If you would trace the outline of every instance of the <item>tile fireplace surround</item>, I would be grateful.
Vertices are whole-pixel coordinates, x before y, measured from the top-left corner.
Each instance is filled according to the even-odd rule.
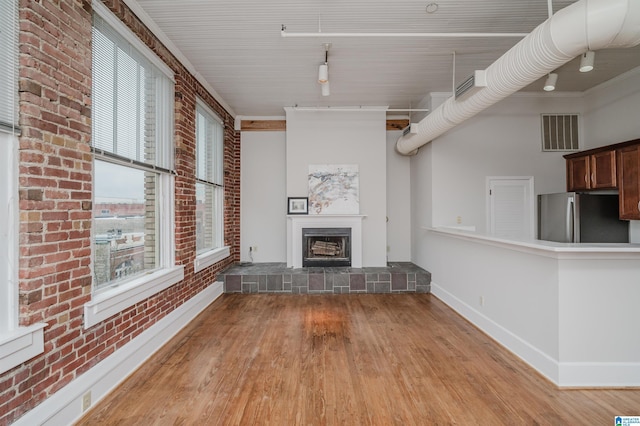
[[[362,268],[340,267],[319,267],[291,269],[283,263],[242,263],[231,267],[221,272],[218,279],[224,281],[224,291],[228,293],[287,293],[291,294],[324,293],[340,294],[351,293],[430,293],[431,274],[423,269],[409,262],[390,262],[387,267],[368,267]]]

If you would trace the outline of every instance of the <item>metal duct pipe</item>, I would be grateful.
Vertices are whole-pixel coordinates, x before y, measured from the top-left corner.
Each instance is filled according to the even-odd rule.
[[[396,149],[400,154],[409,155],[415,154],[419,148],[457,125],[540,78],[588,50],[596,50],[608,48],[627,48],[640,44],[640,0],[580,0],[558,12],[540,25],[486,69],[486,86],[462,100],[457,100],[452,96],[417,124],[417,134],[401,136],[396,143]]]

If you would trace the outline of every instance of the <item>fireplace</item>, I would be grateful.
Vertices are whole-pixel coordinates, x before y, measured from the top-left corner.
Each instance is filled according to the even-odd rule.
[[[362,244],[362,222],[366,215],[302,215],[287,215],[287,267],[292,268],[303,268],[303,246],[307,246],[302,237],[303,229],[310,229],[345,228],[350,229],[350,244],[349,244],[351,268],[362,268],[363,251]]]
[[[302,228],[302,266],[306,267],[351,266],[351,228]]]

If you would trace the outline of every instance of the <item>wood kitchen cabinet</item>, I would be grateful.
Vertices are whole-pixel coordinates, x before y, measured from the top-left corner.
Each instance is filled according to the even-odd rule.
[[[589,176],[591,173],[591,167],[588,155],[582,155],[577,157],[567,158],[567,191],[571,192],[574,191],[578,191],[587,189],[591,189],[591,185],[589,183]]]
[[[580,153],[566,155],[567,163],[567,189],[569,192],[574,191],[597,189],[615,189],[617,184],[616,167],[616,150],[606,150],[589,154]]]
[[[591,189],[589,176],[590,176],[590,155],[582,155],[575,157],[567,158],[567,191],[569,192],[581,190]]]
[[[591,154],[590,157],[590,179],[591,189],[612,189],[617,187],[616,164],[616,150],[610,150]]]
[[[608,189],[617,189],[619,196],[619,218],[625,220],[640,220],[640,138],[628,141],[565,155],[566,162],[567,184],[567,191],[578,191]]]
[[[620,219],[633,220],[640,220],[640,144],[617,149],[617,160],[619,199],[619,211]]]

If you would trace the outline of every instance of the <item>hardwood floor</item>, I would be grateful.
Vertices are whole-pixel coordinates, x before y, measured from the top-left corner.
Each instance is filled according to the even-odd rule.
[[[560,390],[521,361],[467,322],[436,298],[429,294],[294,295],[256,295],[226,294],[216,301],[141,368],[83,417],[79,425],[253,425],[449,425],[613,425],[615,415],[640,415],[640,390]]]

